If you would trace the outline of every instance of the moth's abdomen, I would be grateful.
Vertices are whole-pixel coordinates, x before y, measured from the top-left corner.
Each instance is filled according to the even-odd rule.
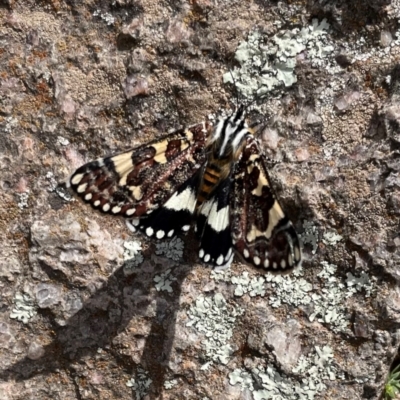
[[[205,169],[201,183],[198,193],[197,200],[197,209],[199,209],[202,204],[208,199],[213,191],[218,185],[221,180],[221,175],[222,169],[218,164],[210,162],[212,163],[208,163]]]

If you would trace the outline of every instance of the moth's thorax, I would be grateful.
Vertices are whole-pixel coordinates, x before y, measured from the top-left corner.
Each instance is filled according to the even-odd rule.
[[[251,133],[244,118],[244,113],[242,108],[240,108],[230,116],[219,120],[210,137],[207,147],[208,159],[204,168],[204,172],[198,193],[197,208],[199,208],[204,201],[210,198],[214,189],[218,187],[221,181],[225,180],[231,172],[242,151],[245,141],[245,137]]]
[[[209,153],[213,159],[230,160],[234,162],[237,158],[242,148],[245,136],[252,133],[245,120],[244,111],[242,107],[228,117],[220,119],[211,135],[208,145]]]

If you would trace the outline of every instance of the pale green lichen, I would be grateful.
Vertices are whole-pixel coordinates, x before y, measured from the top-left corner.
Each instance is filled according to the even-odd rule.
[[[169,241],[166,241],[158,242],[156,246],[156,251],[154,252],[158,255],[163,255],[175,261],[178,261],[182,258],[183,254],[184,245],[183,241],[179,238],[175,237]]]
[[[312,64],[319,64],[318,60],[322,59],[333,52],[334,48],[328,41],[327,36],[329,25],[325,19],[320,23],[315,18],[310,26],[300,29],[287,30],[283,33],[276,34],[271,39],[256,31],[251,32],[246,41],[241,42],[235,54],[235,58],[240,63],[240,68],[236,68],[232,71],[224,74],[224,82],[234,83],[243,96],[251,98],[255,95],[261,96],[280,86],[290,87],[298,80],[295,74],[296,56],[305,50]]]
[[[345,282],[336,274],[337,266],[322,261],[322,269],[317,275],[321,286],[319,292],[313,291],[313,285],[303,277],[304,273],[302,267],[296,268],[291,275],[276,275],[268,273],[262,276],[250,278],[249,273],[245,271],[240,275],[236,276],[232,274],[231,270],[221,271],[215,271],[211,272],[211,278],[217,281],[229,282],[235,285],[235,296],[239,297],[248,294],[252,296],[258,295],[263,296],[268,292],[273,292],[268,295],[269,304],[276,309],[285,303],[297,306],[303,306],[310,305],[312,310],[308,316],[310,321],[317,321],[328,325],[334,332],[345,331],[349,322],[346,315],[345,300],[356,293],[364,291],[367,298],[375,291],[375,280],[371,278],[363,271],[358,278],[349,272]]]
[[[48,182],[48,186],[47,190],[50,192],[55,192],[59,197],[68,202],[73,201],[73,197],[72,193],[68,191],[66,187],[59,185],[59,184],[52,171],[48,171],[45,176]]]
[[[283,373],[279,373],[272,365],[268,365],[264,368],[260,366],[253,368],[249,371],[239,368],[229,374],[229,381],[231,385],[240,385],[242,391],[248,390],[254,400],[313,400],[317,394],[319,394],[327,389],[326,381],[339,379],[344,379],[343,373],[339,372],[333,364],[333,354],[332,349],[328,346],[320,347],[316,345],[314,353],[307,357],[301,356],[297,365],[293,370],[294,377],[289,377]]]
[[[17,204],[20,209],[23,209],[28,207],[29,194],[29,190],[26,191],[28,192],[22,193],[18,193],[17,195],[18,199],[18,203]]]
[[[300,236],[301,242],[304,244],[311,244],[312,248],[312,254],[315,254],[317,250],[318,246],[318,232],[317,228],[312,222],[308,221],[304,221],[303,224],[304,231]]]
[[[115,17],[109,13],[105,13],[101,12],[102,11],[98,9],[93,12],[93,16],[96,17],[96,16],[100,17],[103,21],[105,21],[108,26],[113,25],[115,22]]]
[[[178,383],[177,379],[172,379],[174,380],[165,381],[164,384],[165,389],[169,390],[170,389],[177,385]]]
[[[37,310],[34,302],[32,298],[27,294],[16,293],[14,300],[14,307],[10,314],[10,318],[15,319],[26,324],[37,314]]]
[[[265,281],[265,277],[256,277],[250,278],[248,272],[243,272],[242,276],[232,277],[232,283],[237,284],[234,295],[241,296],[247,293],[252,297],[259,295],[264,297],[265,293],[265,287],[264,285]]]
[[[171,269],[169,269],[160,275],[156,275],[154,278],[154,282],[156,282],[155,288],[156,286],[157,291],[166,291],[170,293],[172,293],[173,290],[171,286],[172,282],[177,280],[176,278],[170,275],[171,271]]]
[[[203,347],[205,351],[206,359],[224,364],[227,364],[232,353],[232,348],[229,342],[233,334],[233,330],[236,319],[244,312],[240,307],[228,305],[225,299],[221,293],[218,293],[212,297],[199,296],[189,309],[187,313],[190,321],[185,325],[192,327],[205,336],[203,343]]]
[[[149,378],[149,373],[139,366],[136,373],[136,377],[131,379],[127,381],[126,386],[131,387],[134,391],[136,396],[136,400],[140,400],[144,398],[147,394],[149,388],[153,380]]]
[[[343,237],[335,232],[325,232],[323,236],[322,242],[327,245],[335,245],[343,239]]]
[[[273,290],[273,294],[269,298],[270,305],[275,308],[280,307],[282,303],[288,303],[296,306],[309,304],[311,302],[310,293],[312,289],[312,284],[303,278],[303,271],[301,267],[296,270],[297,276],[293,274],[289,276],[267,274],[266,279],[270,284]]]
[[[144,260],[143,256],[141,252],[142,248],[140,243],[136,241],[127,241],[123,243],[124,251],[124,255],[123,253],[124,263],[124,273],[128,275],[133,273],[134,271]]]
[[[374,277],[370,278],[363,270],[358,277],[354,276],[351,272],[348,272],[346,281],[347,287],[347,297],[351,296],[357,292],[361,292],[364,291],[366,297],[370,297],[376,290],[376,278]]]

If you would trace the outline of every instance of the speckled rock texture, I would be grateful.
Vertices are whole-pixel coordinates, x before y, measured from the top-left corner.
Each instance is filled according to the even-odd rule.
[[[306,0],[290,1],[260,0],[165,0],[62,1],[4,0],[0,5],[0,392],[1,400],[54,399],[176,399],[195,400],[379,399],[392,364],[396,362],[400,340],[400,235],[400,0]],[[286,276],[263,275],[236,259],[229,271],[218,273],[197,262],[197,243],[192,236],[157,243],[129,232],[122,220],[98,214],[72,197],[63,184],[72,171],[87,161],[143,143],[175,127],[210,119],[235,107],[236,99],[251,105],[248,118],[259,123],[259,134],[270,162],[270,174],[276,191],[303,240],[304,263],[300,269]]]

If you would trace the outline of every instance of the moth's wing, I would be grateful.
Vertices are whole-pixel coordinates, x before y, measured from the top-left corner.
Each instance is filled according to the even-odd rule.
[[[132,219],[130,229],[132,230],[139,229],[144,232],[147,236],[159,239],[170,238],[177,234],[187,232],[191,226],[197,201],[197,194],[199,186],[201,182],[202,167],[194,175],[181,185],[165,203],[150,213],[138,218]]]
[[[263,270],[282,271],[290,270],[300,264],[301,260],[300,242],[293,225],[283,211],[272,190],[263,154],[257,141],[254,137],[249,135],[246,139],[241,155],[234,168],[233,185],[230,202],[231,208],[231,219],[232,237],[236,251],[248,262]]]
[[[213,191],[209,199],[204,202],[198,212],[196,223],[196,232],[200,240],[199,258],[206,263],[210,264],[219,269],[224,269],[229,267],[233,259],[233,248],[231,235],[230,212],[230,206],[229,202],[232,185],[232,179],[229,177],[219,183],[219,184]]]
[[[210,126],[206,122],[188,128],[176,131],[160,139],[125,152],[91,162],[84,165],[76,170],[69,179],[69,184],[78,196],[94,208],[102,212],[129,218],[139,217],[158,208],[168,200],[186,180],[193,176],[205,161],[206,157],[204,150]]]

